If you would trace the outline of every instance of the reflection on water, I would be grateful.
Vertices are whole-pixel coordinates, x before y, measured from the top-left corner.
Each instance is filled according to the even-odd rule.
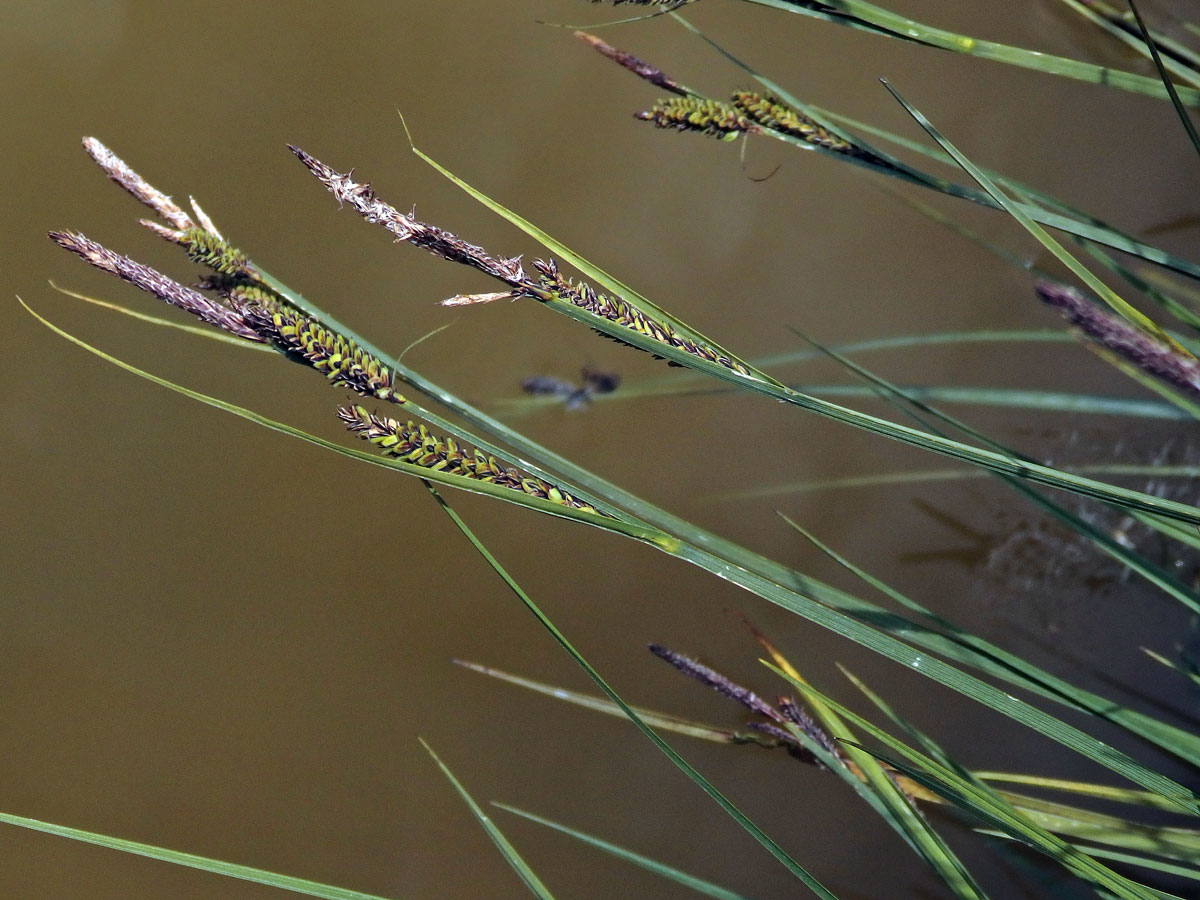
[[[1062,640],[1072,638],[1071,628],[1082,628],[1094,620],[1094,612],[1113,608],[1112,604],[1162,603],[1165,599],[1128,566],[1059,519],[1030,507],[1008,503],[1000,494],[981,511],[965,515],[918,498],[912,502],[944,536],[929,547],[901,555],[907,564],[950,562],[970,573],[974,600],[1010,627]],[[1086,469],[1101,460],[1110,471],[1126,465],[1140,475],[1108,474],[1109,481],[1159,497],[1195,505],[1200,497],[1194,475],[1167,477],[1146,473],[1153,467],[1193,472],[1200,461],[1200,446],[1193,437],[1176,429],[1149,428],[1116,431],[1110,426],[1080,426],[1069,429],[1018,429],[1015,436],[1040,459],[1071,469]],[[1200,551],[1169,538],[1143,521],[1110,507],[1057,492],[1048,496],[1120,548],[1133,553],[1187,589],[1196,589],[1200,578]]]
[[[549,375],[538,375],[530,376],[522,380],[521,388],[527,395],[556,397],[561,400],[567,410],[575,411],[583,409],[590,405],[592,396],[610,394],[619,387],[621,379],[618,373],[597,371],[587,367],[581,370],[579,384]]]

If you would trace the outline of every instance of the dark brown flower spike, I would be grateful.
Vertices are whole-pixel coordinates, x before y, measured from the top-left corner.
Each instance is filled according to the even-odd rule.
[[[410,421],[404,422],[377,415],[358,405],[338,408],[337,414],[350,431],[375,444],[388,455],[420,467],[441,471],[484,482],[492,483],[573,508],[606,515],[595,507],[547,481],[504,465],[494,457],[485,454],[479,450],[461,446],[452,438],[441,438],[431,433],[425,425]]]
[[[420,221],[409,215],[403,214],[376,196],[369,185],[355,182],[349,173],[343,175],[299,148],[289,145],[289,148],[341,203],[348,204],[369,222],[382,225],[396,236],[397,240],[411,243],[445,259],[469,265],[514,286],[520,286],[526,278],[518,258],[498,259],[490,256],[480,247],[467,243],[452,233]]]
[[[246,321],[244,309],[223,305],[190,288],[183,286],[154,269],[116,253],[77,232],[65,232],[51,231],[48,236],[58,245],[78,255],[93,266],[116,276],[172,305],[188,312],[205,322],[244,339],[257,342],[267,341]]]
[[[662,659],[683,673],[742,705],[753,712],[763,716],[782,726],[785,721],[784,717],[769,704],[752,691],[737,684],[714,670],[692,658],[653,643],[649,648],[650,652]]]
[[[786,720],[790,722],[819,746],[837,759],[844,759],[844,753],[842,749],[792,697],[782,696],[777,699],[777,708]]]
[[[768,722],[749,722],[748,727],[768,735],[783,743],[792,755],[805,762],[824,768],[825,764],[788,729],[789,724],[837,760],[845,761],[845,755],[836,742],[817,724],[815,720],[790,697],[779,697],[775,708],[748,689],[737,684],[725,676],[689,657],[657,645],[650,645],[650,651],[682,672],[769,720]]]
[[[574,36],[587,43],[602,55],[630,71],[639,77],[667,91],[682,96],[687,96],[692,92],[677,82],[660,69],[624,51],[617,49],[596,36],[584,31],[576,30]]]
[[[1043,279],[1036,282],[1035,289],[1040,299],[1048,305],[1055,307],[1077,328],[1100,346],[1132,364],[1141,370],[1195,397],[1200,397],[1200,361],[1177,351],[1166,343],[1135,327],[1126,320],[1106,311],[1075,289],[1065,285]]]

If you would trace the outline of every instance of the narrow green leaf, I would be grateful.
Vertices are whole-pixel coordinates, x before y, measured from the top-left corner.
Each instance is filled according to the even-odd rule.
[[[744,896],[628,849],[519,808],[496,802],[495,806],[512,814],[555,830],[624,861],[640,867],[699,894],[717,900],[748,900]]]
[[[1089,241],[1080,241],[1086,252],[1097,261],[1155,302],[1167,312],[1192,329],[1193,333],[1200,332],[1200,316],[1186,304],[1158,288],[1132,269],[1122,264],[1108,251]],[[1194,342],[1168,331],[1170,337],[1195,355],[1199,349]]]
[[[1119,803],[1167,811],[1174,811],[1174,807],[1155,794],[1148,792],[1093,783],[1016,773],[985,771],[976,771],[972,774],[980,780],[996,784],[1016,784],[1028,787],[1034,787],[1082,796],[1114,803]]]
[[[1189,667],[1185,667],[1150,649],[1143,647],[1142,651],[1153,660],[1186,677],[1196,685],[1200,686],[1200,673]]]
[[[50,285],[57,291],[65,295],[108,310],[117,312],[137,320],[158,326],[177,329],[188,334],[254,351],[272,353],[273,349],[265,344],[253,343],[206,325],[198,326],[144,313],[122,305],[83,294],[61,287],[51,280]]]
[[[1093,1],[1087,6],[1078,0],[1061,0],[1065,5],[1131,49],[1150,59],[1150,40],[1157,46],[1170,46],[1171,53],[1200,61],[1185,45],[1172,41],[1160,34],[1147,35],[1147,39],[1140,39],[1125,21],[1114,17],[1115,9]],[[1163,62],[1172,74],[1196,86],[1200,86],[1200,72],[1177,58],[1168,58]],[[1164,85],[1170,83],[1164,80]]]
[[[964,654],[955,654],[938,640],[926,637],[924,643],[953,658],[961,659],[994,676],[1057,702],[1085,711],[1124,727],[1134,734],[1200,766],[1200,740],[1196,735],[1084,690],[963,629],[862,569],[821,541],[786,515],[778,513],[788,524],[841,566],[900,605],[922,617],[934,627],[945,631],[938,638],[962,649]],[[910,639],[919,640],[915,628]]]
[[[564,466],[603,486],[624,505],[644,511],[648,520],[687,537],[678,541],[652,532],[644,538],[659,548],[749,590],[770,601],[1037,730],[1144,787],[1161,793],[1189,811],[1200,809],[1195,796],[1180,785],[1072,727],[947,664],[842,611],[842,607],[866,612],[872,606],[695,526],[565,462]],[[354,451],[305,434],[230,404],[184,389],[107,355],[52,325],[20,301],[33,316],[67,339],[141,377],[282,432],[289,433],[348,456],[358,456],[376,465],[404,468],[396,461]],[[520,503],[563,517],[576,518],[583,513],[527,496]],[[453,396],[437,388],[436,395],[446,397],[448,404],[490,427],[493,420],[464,405]],[[783,584],[799,586],[824,596],[841,608],[827,606]],[[423,469],[417,475],[434,480],[442,474]],[[520,443],[531,444],[509,429],[502,429]],[[933,635],[913,635],[917,639],[937,643]],[[939,652],[953,652],[953,647],[941,643]],[[483,493],[480,482],[471,488]],[[512,497],[496,495],[515,503]],[[608,519],[607,527],[616,528]]]
[[[1136,852],[1145,852],[1180,861],[1194,862],[1200,859],[1200,832],[1193,829],[1148,825],[1121,817],[1108,815],[1038,798],[1007,791],[995,791],[997,795],[1040,827],[1063,836]]]
[[[111,364],[151,382],[213,407],[233,414],[274,431],[291,436],[358,461],[395,470],[454,488],[488,496],[559,517],[578,521],[666,548],[676,545],[674,539],[658,530],[626,521],[602,516],[482,481],[410,464],[399,460],[345,447],[223,400],[192,390],[129,364],[89,344],[54,325],[31,308],[18,297],[19,301],[30,314],[53,332]]]
[[[1162,84],[1152,78],[1067,58],[961,35],[914,21],[862,0],[836,0],[835,4],[813,0],[746,0],[755,4],[770,7],[933,47],[1095,84],[1101,84],[1166,100],[1168,96]],[[1190,88],[1179,88],[1180,97],[1190,106],[1200,106],[1200,91]]]
[[[1092,857],[1111,860],[1115,862],[1142,867],[1165,874],[1187,878],[1193,880],[1200,880],[1200,869],[1189,866],[1182,866],[1169,863],[1139,854],[1131,854],[1098,847],[1083,846],[1079,848]],[[1172,895],[1161,893],[1162,898],[1168,898]]]
[[[738,500],[806,493],[898,485],[986,478],[991,474],[982,470],[945,469],[941,470],[918,470],[842,477],[767,486],[713,495],[712,500]],[[1127,476],[1158,479],[1185,478],[1200,478],[1200,466],[1157,466],[1153,464],[1114,464],[1063,466],[1064,470],[1082,474],[1106,476]],[[1186,528],[1175,523],[1141,514],[1132,514],[1141,521],[1153,522],[1155,527],[1161,530],[1171,527],[1170,536],[1182,539],[1184,534],[1191,535]]]
[[[805,699],[833,739],[840,742],[850,760],[856,764],[865,777],[866,784],[889,813],[884,818],[906,841],[957,897],[967,900],[986,900],[986,895],[962,862],[916,808],[915,802],[903,793],[894,780],[871,755],[857,748],[853,733],[832,708],[814,694],[808,694]],[[788,672],[789,681],[799,682]]]
[[[544,900],[553,900],[553,895],[545,886],[487,814],[470,795],[453,773],[442,761],[423,738],[418,738],[421,744],[468,807],[488,836],[532,894]]]
[[[1029,501],[1091,542],[1098,548],[1143,577],[1194,612],[1200,613],[1200,594],[1169,573],[1115,539],[1105,531],[1018,481],[1004,475],[997,476]],[[914,397],[855,362],[800,335],[804,339],[880,391],[888,398],[898,403],[903,402],[919,412],[935,418],[971,438],[978,440],[991,449],[1018,458],[1024,458],[1011,449],[973,428]],[[912,413],[919,423],[925,425],[918,413]]]
[[[472,545],[527,609],[585,673],[625,715],[677,768],[697,785],[794,876],[814,894],[824,900],[838,900],[835,896],[801,866],[776,842],[765,833],[651,728],[617,693],[566,638],[479,540],[470,528],[438,494],[431,489],[433,496]]]
[[[257,883],[327,900],[387,900],[380,896],[328,885],[248,866],[213,859],[192,854],[41,821],[7,813],[0,813],[0,822],[73,840],[245,881]]]
[[[652,317],[669,322],[678,332],[700,343],[708,345],[735,362],[741,363],[759,379],[773,383],[770,377],[754,368],[721,346],[586,259],[532,223],[475,188],[417,148],[409,135],[411,150],[424,162],[489,209],[523,231],[544,247],[579,270],[584,276],[602,285]]]
[[[1151,890],[1126,878],[1098,863],[1079,850],[1028,819],[990,791],[978,787],[935,760],[914,750],[843,706],[822,695],[810,686],[788,679],[805,697],[816,696],[830,704],[859,727],[916,765],[907,765],[889,755],[867,750],[888,764],[941,795],[967,813],[1028,844],[1066,867],[1077,875],[1125,900],[1158,900]],[[776,667],[765,664],[782,677],[789,677]]]
[[[1185,395],[1145,372],[1131,362],[1093,342],[1086,344],[1096,355],[1150,392],[1158,395],[1174,405],[1193,419],[1200,419],[1200,405],[1187,398]]]
[[[949,768],[974,779],[975,775],[949,757],[942,747],[929,736],[919,729],[909,720],[898,714],[890,704],[844,665],[838,662],[837,667],[841,672],[865,697],[891,721],[918,742],[930,756]]]
[[[931,402],[1088,415],[1120,416],[1177,421],[1189,421],[1194,417],[1176,404],[1144,399],[1080,394],[1051,391],[941,385],[906,385],[903,390],[912,397]],[[665,387],[648,384],[623,384],[621,390],[613,394],[596,396],[592,400],[599,403],[622,402],[643,397],[705,395],[717,393],[722,389],[694,387],[677,382]],[[791,384],[792,389],[820,398],[873,397],[875,392],[859,385],[805,384]],[[497,400],[494,404],[504,409],[511,419],[513,414],[548,408],[562,401],[552,397],[523,396]],[[1082,474],[1085,467],[1061,467]]]
[[[1047,249],[1113,309],[1129,321],[1164,340],[1171,341],[1158,325],[1126,302],[1095,276],[1027,214],[1020,205],[1010,200],[985,173],[968,159],[936,129],[922,113],[906,101],[887,81],[883,80],[883,85],[925,131],[1014,218]]]
[[[953,163],[952,159],[935,147],[916,142],[874,126],[802,101],[776,82],[762,75],[714,41],[677,13],[671,13],[674,19],[789,105],[805,114],[832,132],[889,162],[894,168],[882,167],[836,154],[840,161],[856,163],[891,177],[901,176],[902,180],[913,182],[948,195],[993,208],[1001,208],[987,193],[956,184],[909,166],[865,140],[862,135],[871,135],[895,145],[936,160]],[[1022,208],[1030,217],[1044,225],[1136,256],[1200,280],[1200,265],[1147,244],[1092,217],[1082,215],[1061,202],[1014,180],[992,172],[986,172],[994,181],[1023,196],[1036,199],[1039,204],[1022,204]],[[769,131],[767,137],[783,137]]]
[[[628,718],[621,708],[610,700],[519,676],[491,667],[472,662],[455,659],[454,663],[475,672],[593,711],[624,719]],[[739,732],[640,707],[631,707],[646,724],[658,729],[716,743],[763,743],[769,739],[756,732]]]
[[[1134,0],[1127,0],[1140,30],[1146,47],[1149,51],[1164,87],[1168,94],[1178,117],[1196,153],[1200,157],[1200,138],[1185,108],[1177,88],[1172,82],[1157,45],[1145,23]]]
[[[869,754],[858,749],[856,735],[834,709],[820,700],[808,697],[807,707],[824,733],[843,747],[843,756],[833,754],[804,729],[789,721],[783,724],[793,737],[827,769],[839,777],[888,824],[957,896],[966,900],[983,900],[986,896],[966,869],[939,836],[920,815],[912,798],[906,795],[879,763]],[[803,681],[802,677],[782,655],[769,644],[764,643],[770,655],[792,681]]]

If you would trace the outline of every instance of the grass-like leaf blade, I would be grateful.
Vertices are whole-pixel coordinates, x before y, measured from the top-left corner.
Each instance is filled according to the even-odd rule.
[[[1081,61],[962,35],[914,21],[862,0],[837,0],[833,3],[810,0],[745,0],[755,4],[812,17],[836,24],[856,26],[864,30],[894,38],[1095,84],[1101,84],[1162,99],[1169,97],[1161,83],[1152,78]],[[1200,106],[1200,91],[1193,88],[1179,88],[1180,97],[1190,106]]]
[[[815,697],[831,705],[856,725],[914,764],[907,764],[889,754],[867,751],[942,796],[965,812],[1026,843],[1063,865],[1079,876],[1125,900],[1158,900],[1156,892],[1124,877],[1097,862],[1072,845],[1039,826],[991,791],[977,786],[930,757],[914,750],[865,719],[806,685],[788,678],[806,698]],[[781,669],[765,664],[782,677],[789,678]]]
[[[598,849],[614,857],[642,868],[712,900],[749,900],[742,895],[618,845],[511,805],[494,801],[493,805],[509,813],[552,829]]]
[[[490,839],[532,894],[544,900],[553,900],[553,895],[523,859],[499,828],[473,798],[457,778],[423,738],[418,738],[421,744],[473,814]]]
[[[712,799],[752,837],[816,896],[825,900],[838,900],[835,896],[752,821],[651,728],[619,695],[570,642],[496,559],[461,518],[434,490],[434,497],[475,549],[541,625],[584,672],[625,715],[675,766]]]
[[[333,900],[388,900],[380,896],[329,885],[253,867],[209,858],[147,844],[0,812],[0,823],[40,832],[219,875],[278,888],[299,894]]]

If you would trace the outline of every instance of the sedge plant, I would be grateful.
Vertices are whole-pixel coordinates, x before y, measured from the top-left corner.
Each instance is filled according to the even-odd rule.
[[[187,212],[99,140],[87,137],[83,146],[102,172],[155,214],[142,224],[204,270],[192,287],[74,230],[49,233],[58,246],[199,321],[203,335],[301,364],[353,400],[330,406],[349,438],[337,443],[135,368],[59,328],[32,308],[31,314],[68,340],[124,369],[184,395],[350,458],[420,479],[469,544],[602,691],[591,696],[473,662],[472,670],[627,720],[780,864],[811,894],[831,899],[854,885],[828,885],[814,875],[799,848],[784,847],[692,766],[660,733],[776,748],[843,781],[849,794],[886,822],[937,877],[949,897],[982,898],[1007,890],[978,879],[944,835],[946,828],[973,827],[993,846],[1018,845],[1104,897],[1162,898],[1155,877],[1200,882],[1200,797],[1186,783],[1102,741],[1086,724],[1093,721],[1125,730],[1195,771],[1200,767],[1200,734],[1072,684],[945,618],[924,601],[897,591],[790,521],[884,603],[829,584],[702,528],[565,458],[428,378],[339,321],[242,252],[196,204]],[[751,628],[781,695],[767,700],[684,652],[654,644],[651,651],[675,669],[735,702],[754,717],[745,727],[708,724],[634,706],[618,695],[538,607],[455,511],[444,489],[467,491],[630,539],[694,566],[911,670],[1101,766],[1115,784],[1049,779],[1034,773],[972,771],[893,709],[884,690],[846,673],[885,728],[807,681],[786,650]],[[491,277],[495,292],[462,294],[447,302],[458,307],[505,300],[538,305],[689,374],[694,384],[781,401],[798,415],[814,415],[968,465],[971,476],[998,478],[1193,613],[1200,612],[1200,594],[1070,511],[1067,503],[1094,502],[1134,518],[1182,548],[1197,549],[1200,507],[1111,483],[1105,466],[1073,470],[1022,454],[948,416],[925,397],[888,383],[840,354],[830,354],[899,413],[895,418],[872,415],[802,389],[688,324],[417,149],[420,159],[523,231],[546,255],[532,258],[532,245],[496,253],[401,209],[348,169],[291,146],[292,155],[335,200],[396,240]],[[1199,321],[1178,282],[1154,290],[1169,323],[1161,323],[1122,296],[1164,271],[1169,279],[1200,279],[1200,265],[1138,239],[1013,179],[977,166],[918,109],[893,92],[929,137],[923,145],[809,105],[743,64],[756,88],[739,87],[724,101],[686,87],[660,69],[590,33],[578,34],[589,46],[669,95],[636,115],[653,126],[730,141],[765,138],[830,156],[863,171],[1008,213],[1062,263],[1069,275],[1044,275],[1028,292],[1056,310],[1098,354],[1158,396],[1136,409],[1181,423],[1200,415],[1200,363],[1191,349]],[[1106,4],[1071,3],[1108,32],[1136,40],[1160,62],[1158,78],[1114,71],[956,35],[858,0],[744,0],[889,37],[1177,101],[1183,115],[1200,101],[1200,56],[1153,30],[1133,27]],[[2,821],[316,896],[362,898],[351,891],[6,814]],[[508,805],[508,811],[552,827],[705,896],[735,897],[734,892],[588,832]],[[553,895],[458,776],[426,747],[531,894]],[[1128,275],[1119,294],[1047,229]],[[907,164],[879,145],[886,142],[958,168],[952,177]],[[630,2],[670,16],[718,52],[731,56],[679,14],[686,2]],[[1122,805],[1119,814],[1090,808],[1093,799]],[[1021,785],[1055,792],[1052,800],[1023,794]],[[1147,811],[1173,817],[1170,825],[1138,818]]]

